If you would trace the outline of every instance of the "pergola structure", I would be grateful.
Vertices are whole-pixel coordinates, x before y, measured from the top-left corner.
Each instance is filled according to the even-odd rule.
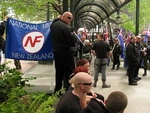
[[[74,16],[74,25],[76,28],[77,29],[86,26],[87,29],[90,30],[96,28],[96,25],[98,25],[104,21],[106,19],[110,17],[110,15],[111,15],[116,12],[120,10],[119,9],[131,1],[132,0],[70,0],[70,9]],[[68,4],[68,0],[63,0],[63,5],[64,3],[63,10],[63,11],[67,11],[68,6],[65,4]]]

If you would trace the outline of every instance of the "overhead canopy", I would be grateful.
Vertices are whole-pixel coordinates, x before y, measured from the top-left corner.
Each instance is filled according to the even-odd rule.
[[[76,23],[75,23],[77,28],[83,27],[86,26],[89,30],[93,28],[96,28],[96,25],[100,24],[102,22],[111,15],[122,7],[126,4],[132,0],[74,0],[74,13],[75,17],[74,18]]]

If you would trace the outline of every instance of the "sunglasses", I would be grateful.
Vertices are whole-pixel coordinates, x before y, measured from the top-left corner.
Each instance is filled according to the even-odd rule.
[[[92,85],[92,81],[91,83],[79,83],[78,85],[84,84],[83,85],[91,86]]]
[[[72,19],[72,18],[68,16],[67,19]]]

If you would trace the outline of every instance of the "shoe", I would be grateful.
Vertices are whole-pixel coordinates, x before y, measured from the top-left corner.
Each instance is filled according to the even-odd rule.
[[[142,78],[140,77],[136,77],[140,80]]]
[[[114,70],[114,68],[111,68],[111,70]]]
[[[94,84],[93,82],[93,87],[97,87],[95,82]]]
[[[139,81],[140,79],[141,81],[141,77],[136,77],[135,80]]]
[[[129,85],[138,85],[137,82],[129,82]]]
[[[20,68],[18,67],[16,67],[16,70],[20,70]]]
[[[102,88],[107,88],[111,87],[111,85],[105,84],[104,85],[103,83]]]
[[[116,68],[116,70],[119,70],[119,68]]]
[[[147,74],[148,73],[144,73],[143,76],[146,76]]]

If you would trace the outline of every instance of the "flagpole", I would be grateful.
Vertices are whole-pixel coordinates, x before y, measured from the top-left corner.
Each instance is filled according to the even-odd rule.
[[[75,32],[74,30],[73,32],[80,42],[84,45],[82,41],[79,37]]]

